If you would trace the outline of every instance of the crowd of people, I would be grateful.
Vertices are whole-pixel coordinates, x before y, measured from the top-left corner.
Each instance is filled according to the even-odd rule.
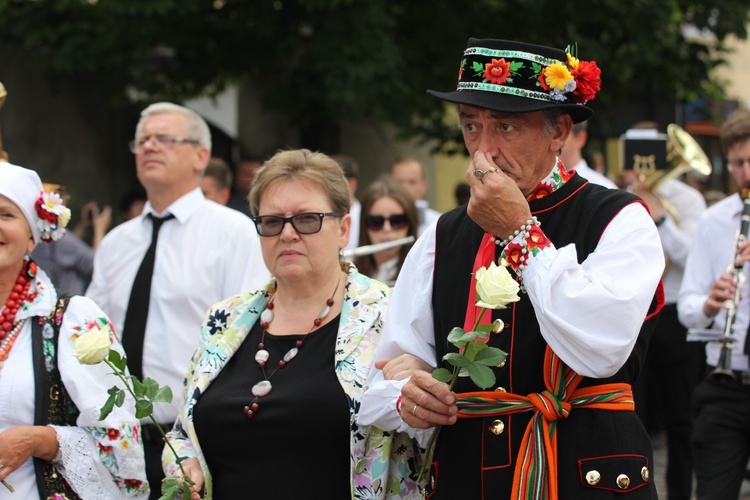
[[[721,126],[722,147],[739,193],[708,204],[702,194],[678,179],[653,184],[629,169],[613,180],[589,167],[582,154],[601,81],[597,64],[558,49],[514,41],[471,38],[463,56],[456,90],[427,92],[456,107],[469,160],[457,207],[441,215],[426,202],[427,176],[418,157],[395,158],[385,174],[367,186],[358,186],[359,166],[353,157],[289,148],[262,159],[245,157],[235,170],[211,153],[211,134],[203,117],[183,106],[161,102],[143,109],[130,146],[142,192],[123,199],[115,228],[110,207],[86,203],[78,230],[64,235],[70,216],[62,186],[46,186],[34,170],[0,161],[0,369],[0,498],[160,498],[163,478],[183,474],[181,490],[194,499],[257,498],[610,498],[614,492],[635,499],[657,499],[652,440],[663,429],[668,449],[668,499],[737,499],[750,457],[750,333],[750,285],[731,272],[750,262],[750,241],[735,236],[743,218],[750,220],[750,146],[750,111],[737,111]],[[132,395],[124,398],[100,421],[114,379],[105,364],[82,364],[75,343],[95,327],[109,331],[109,348],[127,359],[126,372],[136,380],[155,379],[175,396],[143,417]],[[491,381],[481,386],[470,369],[449,383],[432,374],[460,358],[479,363],[490,346],[508,356],[479,370]],[[487,312],[480,277],[499,264],[518,295]],[[504,291],[501,279],[488,287]]]

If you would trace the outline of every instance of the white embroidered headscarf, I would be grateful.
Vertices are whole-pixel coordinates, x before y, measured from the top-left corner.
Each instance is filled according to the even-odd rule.
[[[17,205],[25,217],[31,229],[35,242],[57,240],[65,234],[65,229],[70,219],[70,210],[65,207],[60,196],[56,193],[45,193],[40,177],[35,171],[5,162],[0,161],[0,194],[6,197]]]

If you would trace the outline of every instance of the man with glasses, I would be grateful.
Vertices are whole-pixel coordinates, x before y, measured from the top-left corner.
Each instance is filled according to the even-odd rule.
[[[116,227],[103,240],[95,256],[93,278],[87,293],[109,316],[126,349],[130,372],[139,377],[150,377],[171,388],[174,398],[172,405],[156,404],[153,415],[163,428],[170,429],[177,415],[182,383],[191,357],[199,343],[201,323],[206,312],[216,302],[238,293],[259,288],[267,282],[269,274],[263,262],[257,233],[249,219],[239,212],[206,200],[200,188],[200,179],[211,155],[211,136],[206,122],[195,112],[172,103],[156,103],[142,111],[130,148],[135,156],[138,179],[145,188],[148,200],[141,215]],[[161,457],[163,442],[157,429],[147,419],[142,421],[142,437],[146,453],[146,464],[152,499],[158,498],[162,476]]]
[[[729,348],[723,350],[720,342],[708,341],[705,350],[709,374],[719,367],[721,372],[705,377],[692,393],[693,424],[691,442],[696,478],[696,493],[698,498],[725,499],[738,498],[745,478],[750,451],[750,379],[750,281],[746,280],[750,258],[750,242],[737,236],[742,218],[746,218],[750,185],[750,110],[737,110],[721,126],[720,142],[738,191],[706,209],[699,220],[688,255],[677,303],[679,321],[689,329],[688,340],[718,340],[725,334],[730,310],[734,311]],[[740,301],[735,302],[735,287],[740,287]],[[720,363],[723,354],[727,354],[727,364]],[[700,329],[711,329],[708,336]]]

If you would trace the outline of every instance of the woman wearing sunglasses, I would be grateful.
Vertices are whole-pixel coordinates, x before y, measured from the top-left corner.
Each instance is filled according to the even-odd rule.
[[[369,186],[362,200],[362,212],[360,238],[360,246],[388,242],[409,236],[417,236],[418,224],[417,211],[414,200],[401,183],[388,176],[384,176]],[[412,243],[377,252],[374,254],[357,257],[354,262],[360,272],[387,284],[393,286]]]
[[[185,383],[185,403],[168,438],[193,481],[192,498],[323,498],[419,498],[415,479],[419,464],[415,443],[406,435],[356,425],[356,419],[375,348],[380,338],[389,296],[388,287],[359,273],[353,265],[339,260],[339,251],[348,244],[350,225],[348,184],[338,164],[328,156],[304,150],[278,152],[257,171],[249,199],[265,262],[274,279],[264,289],[231,297],[211,308],[202,326],[201,346],[194,355]],[[173,454],[167,449],[163,455],[166,474],[179,473]]]

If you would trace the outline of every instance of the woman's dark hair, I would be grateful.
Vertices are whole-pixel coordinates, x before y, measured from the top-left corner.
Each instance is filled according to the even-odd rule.
[[[369,237],[365,221],[371,211],[372,207],[377,200],[384,197],[390,197],[400,204],[409,221],[407,235],[417,237],[418,223],[418,216],[414,200],[406,188],[399,182],[386,174],[374,182],[367,188],[362,199],[359,246],[373,244]],[[354,263],[363,275],[374,276],[378,270],[373,254],[354,258]],[[400,247],[399,258],[395,276],[389,278],[395,279],[402,266],[408,252],[414,244],[408,244]]]

